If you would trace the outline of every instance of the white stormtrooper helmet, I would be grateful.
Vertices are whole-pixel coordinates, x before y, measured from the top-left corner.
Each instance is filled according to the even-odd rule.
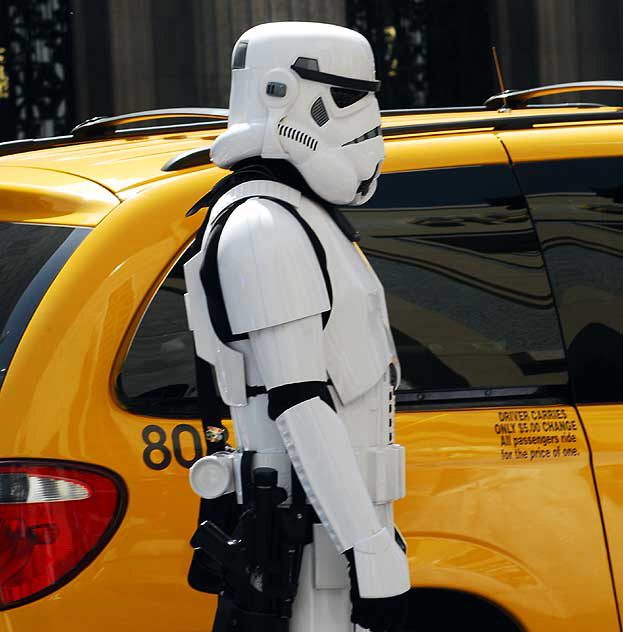
[[[373,195],[384,154],[379,107],[375,94],[381,83],[376,81],[372,50],[367,40],[355,31],[334,25],[304,22],[267,23],[251,28],[238,39],[232,54],[232,75],[228,129],[212,144],[211,155],[217,165],[227,168],[244,159],[254,157],[286,159],[296,167],[314,192],[331,203],[345,205],[362,204]]]

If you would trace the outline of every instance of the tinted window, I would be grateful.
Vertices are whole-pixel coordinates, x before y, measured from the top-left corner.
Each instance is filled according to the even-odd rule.
[[[509,169],[504,166],[479,166],[392,174],[382,176],[378,192],[366,206],[346,213],[362,235],[361,244],[385,287],[392,326],[403,370],[402,390],[411,392],[465,389],[514,388],[567,384],[564,356],[556,314],[538,242],[523,199]]]
[[[56,226],[0,222],[0,384],[2,383],[15,350],[28,323],[41,299],[61,268],[75,249],[88,233],[90,229]]]
[[[196,385],[193,337],[188,327],[183,296],[185,292],[183,268],[186,258],[182,258],[174,267],[154,297],[142,320],[128,353],[117,383],[120,401],[133,411],[145,414],[166,417],[199,417]]]
[[[560,313],[571,376],[577,400],[581,402],[623,401],[623,158],[600,158],[523,164],[517,165],[517,172],[528,199],[542,245]]]
[[[567,380],[558,325],[538,243],[524,203],[507,168],[495,166],[402,173],[382,176],[377,194],[367,206],[346,213],[362,235],[361,245],[386,288],[391,323],[403,370],[402,393],[406,399],[413,393],[474,389],[536,387],[566,384]],[[188,331],[183,298],[183,259],[177,263],[150,304],[139,327],[118,380],[119,399],[132,411],[167,417],[198,417],[192,336]]]

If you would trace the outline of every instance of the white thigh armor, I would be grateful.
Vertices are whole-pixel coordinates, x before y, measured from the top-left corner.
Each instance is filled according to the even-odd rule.
[[[214,365],[222,398],[230,405],[239,450],[255,450],[254,466],[269,465],[279,471],[279,485],[290,491],[290,473],[292,465],[323,525],[316,525],[314,545],[305,553],[303,576],[307,573],[321,594],[298,594],[293,622],[296,630],[316,629],[299,613],[317,609],[314,600],[325,599],[324,608],[333,608],[332,603],[344,604],[348,583],[342,551],[353,549],[361,597],[381,597],[399,594],[409,589],[407,559],[394,540],[392,501],[404,495],[404,450],[394,443],[394,389],[399,378],[399,367],[389,326],[383,288],[361,251],[346,237],[325,209],[284,184],[259,180],[238,185],[222,196],[212,209],[204,244],[219,215],[235,201],[246,200],[234,209],[223,228],[218,246],[218,271],[227,315],[233,334],[247,334],[247,338],[224,344],[212,328],[199,273],[204,254],[203,250],[185,265],[189,324],[194,333],[198,355]],[[297,383],[325,383],[329,381],[333,408],[317,396],[280,411],[275,421],[268,416],[269,395],[246,396],[247,386],[265,386],[268,391]],[[303,223],[312,230],[324,249],[330,288]],[[300,218],[296,218],[280,201],[295,208]],[[330,308],[330,316],[323,328],[323,316]],[[343,630],[350,629],[347,616]]]

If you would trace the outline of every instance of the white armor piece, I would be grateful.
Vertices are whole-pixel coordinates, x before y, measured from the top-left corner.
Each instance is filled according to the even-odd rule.
[[[394,443],[394,389],[399,370],[381,284],[360,250],[346,237],[325,209],[293,188],[270,180],[254,180],[232,187],[212,208],[201,251],[184,266],[187,286],[186,305],[198,355],[214,365],[222,398],[230,405],[239,450],[254,451],[253,467],[270,466],[278,471],[278,484],[290,493],[292,465],[322,524],[314,526],[314,543],[306,547],[292,622],[292,632],[351,632],[348,576],[342,551],[353,551],[360,595],[364,598],[390,597],[406,592],[410,586],[407,558],[395,541],[392,502],[404,495],[404,449]],[[234,50],[229,129],[212,146],[214,162],[225,167],[251,157],[280,157],[292,162],[318,196],[336,203],[361,203],[373,193],[384,151],[381,136],[367,133],[380,127],[378,104],[370,92],[342,109],[332,102],[331,88],[351,77],[357,86],[374,90],[374,71],[370,47],[362,36],[340,27],[305,23],[260,25],[243,34]],[[218,244],[217,267],[231,333],[249,336],[224,345],[213,329],[199,272],[212,226],[233,202],[239,203],[224,224]],[[240,475],[234,458],[205,457],[191,468],[191,484],[205,498],[236,489],[241,499]],[[247,386],[265,386],[269,392],[284,385],[327,381],[335,410],[316,396],[285,409],[274,422],[268,415],[269,395],[246,396]],[[293,206],[323,246],[332,299],[316,252],[302,225],[280,201]],[[321,125],[312,115],[312,107],[320,97],[329,119]],[[279,135],[279,125],[295,128],[298,133]],[[292,69],[303,57],[308,71]],[[323,329],[323,315],[330,309],[330,317]]]
[[[384,146],[380,131],[380,117],[378,103],[373,93],[380,84],[375,80],[373,55],[367,40],[357,32],[337,26],[304,22],[262,24],[254,27],[240,37],[232,52],[232,80],[227,131],[219,136],[212,145],[211,156],[215,164],[227,168],[245,158],[254,157],[285,159],[295,165],[310,187],[322,198],[334,204],[361,204],[371,197],[376,187],[375,176],[384,158]],[[360,187],[367,180],[370,186]]]
[[[249,198],[230,215],[219,241],[218,268],[232,333],[249,333],[249,339],[230,343],[231,349],[244,356],[244,367],[228,362],[226,353],[212,355],[219,376],[223,374],[232,391],[243,392],[247,385],[265,385],[268,390],[289,383],[330,380],[336,412],[316,397],[281,413],[276,423],[268,417],[266,394],[250,398],[246,405],[231,408],[239,448],[257,451],[254,466],[270,465],[279,471],[279,485],[290,490],[290,461],[334,545],[333,556],[353,547],[361,597],[385,597],[409,590],[409,572],[404,554],[394,541],[392,501],[404,495],[404,452],[392,442],[394,424],[393,395],[389,366],[397,363],[381,283],[358,249],[347,239],[325,210],[288,186],[268,181],[252,181],[234,187],[214,206],[206,235],[222,209],[235,200]],[[325,282],[309,239],[298,222],[284,207],[259,195],[291,203],[316,234],[325,251],[333,295],[330,319],[323,331],[321,314],[329,308]],[[187,297],[193,328],[199,321],[198,309],[205,309],[204,318],[208,318],[205,294],[190,290],[198,285],[193,260],[184,266],[189,290]],[[297,601],[318,600],[320,595],[301,597],[305,590],[302,583]],[[207,348],[222,348],[222,341],[206,339]],[[329,554],[317,543],[316,555],[326,560]],[[348,618],[341,626],[325,630],[350,630]],[[302,620],[293,629],[297,631],[310,630]],[[195,489],[207,497],[210,491],[195,484]],[[346,585],[338,587],[347,602]],[[344,567],[340,558],[331,564]],[[192,471],[203,467],[199,460]],[[289,244],[297,245],[294,253]]]

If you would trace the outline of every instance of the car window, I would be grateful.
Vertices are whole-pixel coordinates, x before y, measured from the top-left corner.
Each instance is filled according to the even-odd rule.
[[[185,254],[175,265],[155,295],[144,315],[129,349],[123,366],[117,380],[117,388],[120,401],[131,411],[154,416],[177,418],[195,418],[199,416],[194,359],[194,347],[192,334],[188,328],[184,301],[185,285],[183,267],[189,256]]]
[[[377,194],[363,207],[351,209],[346,214],[362,235],[361,246],[385,287],[391,324],[403,373],[401,389],[403,398],[444,397],[444,392],[477,389],[537,388],[535,393],[566,385],[567,379],[563,347],[552,296],[538,241],[523,198],[508,167],[502,165],[427,170],[389,174],[381,178]]]
[[[12,222],[0,222],[0,385],[2,384],[12,358],[25,329],[40,301],[59,271],[90,230],[86,228],[16,223]]]
[[[623,158],[596,158],[517,164],[517,172],[531,208],[557,301],[567,350],[570,373],[577,401],[582,403],[623,401],[623,176]]]
[[[451,390],[524,388],[527,394],[568,383],[563,350],[552,297],[537,240],[523,200],[508,169],[502,166],[436,170],[385,175],[381,178],[378,192],[365,207],[343,210],[362,235],[361,245],[386,289],[391,324],[403,372],[400,394],[402,401],[422,395],[446,398]],[[198,410],[192,336],[188,330],[183,299],[184,289],[183,267],[185,254],[170,272],[148,308],[137,331],[117,382],[120,401],[131,411],[162,417],[198,417]]]

